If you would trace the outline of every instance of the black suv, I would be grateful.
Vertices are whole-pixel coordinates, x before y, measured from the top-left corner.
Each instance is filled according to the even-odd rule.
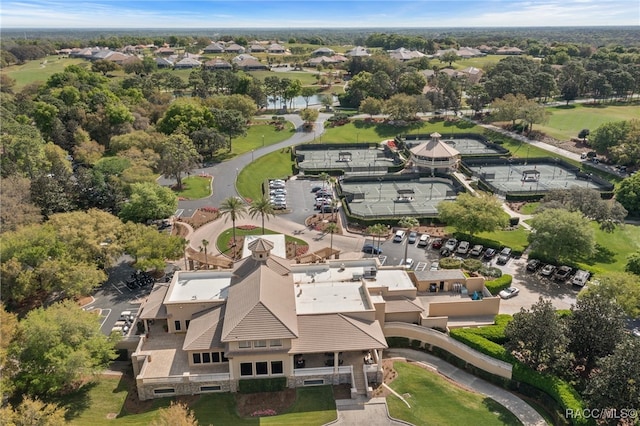
[[[540,267],[541,265],[541,261],[537,259],[530,259],[527,263],[526,270],[527,268],[527,271],[533,272],[537,271]]]

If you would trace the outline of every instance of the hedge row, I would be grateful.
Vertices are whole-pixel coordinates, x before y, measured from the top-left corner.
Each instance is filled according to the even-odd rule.
[[[485,281],[485,287],[490,291],[492,295],[496,295],[502,290],[509,287],[512,282],[512,276],[508,274],[505,274],[500,277],[489,281]]]
[[[241,380],[239,382],[239,386],[238,391],[241,393],[249,393],[270,392],[281,391],[286,388],[286,377],[278,377],[276,378],[255,379]]]
[[[585,407],[580,396],[571,385],[558,377],[540,373],[517,361],[504,347],[488,338],[490,335],[493,339],[500,340],[496,335],[499,328],[505,328],[507,321],[506,315],[496,319],[497,323],[494,329],[489,331],[482,331],[484,328],[474,329],[454,329],[449,332],[451,337],[489,356],[513,364],[512,380],[526,384],[542,391],[551,397],[561,408],[563,412],[571,408],[575,412],[581,412]],[[586,425],[591,423],[585,418],[573,418],[573,425]],[[486,338],[483,334],[489,335]]]

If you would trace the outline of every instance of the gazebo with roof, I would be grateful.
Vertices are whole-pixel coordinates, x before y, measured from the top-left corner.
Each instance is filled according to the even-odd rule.
[[[435,132],[430,135],[431,139],[416,146],[410,149],[411,155],[411,159],[415,167],[431,172],[431,174],[438,173],[450,173],[455,170],[460,159],[460,153],[456,149],[442,141],[439,133]]]

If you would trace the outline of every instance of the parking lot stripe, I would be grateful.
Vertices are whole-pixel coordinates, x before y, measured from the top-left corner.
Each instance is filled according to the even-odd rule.
[[[115,284],[111,284],[113,288],[121,294],[123,294],[123,293]]]

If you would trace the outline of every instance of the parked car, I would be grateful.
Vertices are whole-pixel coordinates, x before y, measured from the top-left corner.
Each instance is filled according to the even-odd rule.
[[[430,271],[436,271],[440,269],[439,264],[439,262],[435,261],[431,263],[430,267]]]
[[[312,186],[311,192],[314,193],[315,193],[321,190],[323,188],[319,186],[314,186],[313,188]]]
[[[440,251],[440,255],[444,257],[448,257],[451,256],[452,252],[452,251],[447,248],[442,248]]]
[[[281,194],[286,195],[287,193],[286,189],[282,188],[276,188],[278,189],[273,189],[270,191],[270,195],[276,195]]]
[[[335,208],[328,204],[324,204],[321,208],[321,212],[324,213],[328,213],[337,212],[339,208],[338,207],[336,204]]]
[[[515,296],[519,293],[519,289],[515,287],[509,287],[499,292],[499,296],[504,299],[508,299]]]
[[[417,232],[413,231],[412,230],[409,234],[408,239],[408,244],[414,244],[416,241],[418,236]]]
[[[134,316],[131,311],[122,311],[120,315],[120,320],[123,321],[130,323],[133,322],[134,318]]]
[[[542,269],[540,273],[543,276],[548,277],[552,276],[556,269],[555,265],[547,264]]]
[[[469,250],[470,244],[468,241],[461,241],[459,245],[458,244],[457,253],[460,254],[467,254]]]
[[[287,207],[286,203],[282,202],[276,202],[271,204],[273,204],[274,211],[275,210],[285,210]]]
[[[470,250],[469,254],[472,256],[480,256],[484,248],[483,245],[474,245],[472,249]]]
[[[500,253],[499,258],[498,256],[497,263],[500,264],[506,264],[508,261],[511,255],[512,251],[512,249],[508,247],[504,247]]]
[[[637,328],[632,329],[631,334],[636,337],[639,337],[640,339],[640,327],[635,327]]]
[[[541,264],[542,264],[540,260],[536,259],[530,259],[527,263],[526,270],[531,272],[535,272],[540,268]]]
[[[441,238],[435,238],[432,243],[431,246],[432,249],[437,250],[441,248],[443,244],[443,242]]]
[[[405,236],[405,231],[403,230],[397,230],[395,234],[393,240],[393,242],[402,242]]]
[[[567,280],[572,271],[572,268],[568,266],[564,265],[558,268],[553,277],[554,281],[557,281],[562,282]]]
[[[419,239],[417,245],[419,247],[427,247],[429,243],[430,239],[430,236],[427,234],[422,234]]]
[[[402,265],[405,267],[403,268],[410,269],[413,265],[414,261],[412,258],[408,258],[405,260],[404,258]]]
[[[571,284],[574,285],[582,287],[586,284],[590,276],[590,272],[585,270],[578,270],[574,276],[571,281]]]
[[[270,189],[285,188],[285,182],[282,180],[271,180],[269,184]]]
[[[484,259],[490,260],[491,259],[495,256],[496,252],[496,250],[492,248],[487,248],[484,254]]]
[[[375,254],[377,255],[382,254],[383,250],[371,244],[367,244],[363,246],[362,250],[364,253]]]
[[[456,239],[452,238],[450,239],[448,239],[445,244],[444,247],[450,250],[450,251],[454,251],[455,250],[458,243],[458,242]]]

